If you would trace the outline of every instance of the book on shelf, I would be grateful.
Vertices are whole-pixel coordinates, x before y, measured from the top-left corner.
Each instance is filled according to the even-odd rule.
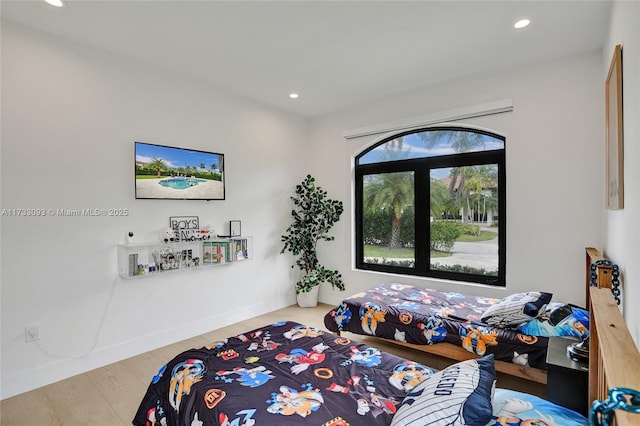
[[[209,243],[209,263],[213,264],[230,262],[232,260],[230,247],[230,243],[227,241],[213,241]]]
[[[214,252],[212,244],[213,243],[209,241],[205,241],[204,243],[203,241],[203,256],[202,261],[203,265],[211,264],[215,262],[213,262]]]
[[[234,238],[233,243],[234,251],[233,249],[234,260],[237,261],[245,260],[249,259],[248,252],[248,244],[247,239],[243,238]]]
[[[241,238],[243,239],[235,239],[228,241],[207,241],[203,242],[203,250],[202,261],[203,265],[225,263],[249,259],[248,252],[248,244],[247,239]]]

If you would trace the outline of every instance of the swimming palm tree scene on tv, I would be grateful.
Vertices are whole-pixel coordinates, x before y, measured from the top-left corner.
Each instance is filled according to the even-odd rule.
[[[135,141],[134,145],[135,161],[135,199],[171,199],[194,200],[225,200],[224,172],[224,155],[219,153],[144,143]]]

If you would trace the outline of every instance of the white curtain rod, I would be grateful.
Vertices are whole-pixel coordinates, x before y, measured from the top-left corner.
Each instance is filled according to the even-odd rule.
[[[365,136],[375,135],[395,131],[399,131],[422,127],[428,125],[496,114],[513,111],[513,104],[511,98],[457,109],[450,110],[418,117],[364,127],[353,129],[345,132],[343,135],[346,139],[353,139]]]

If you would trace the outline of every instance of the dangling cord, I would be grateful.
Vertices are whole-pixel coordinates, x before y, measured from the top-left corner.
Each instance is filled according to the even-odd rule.
[[[608,397],[606,401],[597,400],[593,402],[589,416],[589,426],[610,426],[613,419],[614,411],[618,409],[639,414],[640,414],[640,392],[627,388],[611,388],[608,393]]]
[[[618,265],[613,263],[609,260],[602,260],[598,260],[594,262],[590,265],[590,287],[597,287],[597,267],[601,265],[612,266],[612,286],[611,290],[618,305],[620,305],[620,285],[619,276],[620,274]]]

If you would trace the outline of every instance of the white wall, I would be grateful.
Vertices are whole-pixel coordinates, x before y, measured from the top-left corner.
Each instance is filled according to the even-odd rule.
[[[600,79],[603,83],[606,78],[615,46],[620,43],[623,48],[623,103],[624,135],[624,210],[607,210],[605,216],[605,233],[604,250],[606,255],[620,266],[622,279],[624,315],[636,344],[640,348],[640,313],[635,305],[640,298],[640,171],[638,166],[640,159],[640,77],[640,2],[621,1],[615,3],[612,10],[609,36],[603,54]]]
[[[33,208],[127,208],[130,213],[125,217],[2,217],[1,319],[2,369],[2,398],[126,357],[295,303],[287,257],[279,255],[279,237],[289,223],[288,210],[281,208],[304,173],[303,156],[307,131],[307,121],[126,60],[9,24],[2,23],[2,100],[1,169],[2,209]],[[158,237],[159,230],[167,226],[169,216],[196,215],[222,233],[229,219],[241,219],[243,234],[254,236],[254,261],[211,269],[131,280],[117,279],[116,244],[123,242],[126,231],[133,230],[141,239]],[[133,144],[135,140],[225,153],[227,199],[223,202],[134,200]],[[39,325],[41,337],[39,343],[25,343],[24,326]]]
[[[390,280],[497,297],[516,291],[539,289],[553,292],[557,299],[584,304],[584,246],[600,247],[623,268],[626,300],[638,300],[639,285],[640,231],[637,221],[640,195],[637,165],[640,144],[637,119],[640,99],[639,74],[638,2],[620,2],[613,8],[611,37],[604,52],[594,52],[529,67],[437,85],[313,120],[307,128],[307,121],[139,64],[3,23],[2,50],[1,208],[129,208],[128,217],[1,217],[2,398],[159,346],[294,303],[287,257],[279,255],[279,236],[290,220],[284,208],[294,184],[310,171],[331,196],[345,201],[345,215],[335,228],[336,241],[320,246],[321,262],[342,271],[350,294]],[[352,270],[351,157],[366,144],[343,139],[345,130],[508,98],[514,101],[513,113],[468,121],[507,135],[507,289],[501,289],[356,271]],[[219,230],[231,219],[242,219],[243,233],[254,237],[254,261],[215,269],[129,281],[116,278],[116,247],[128,229],[150,239],[174,215],[196,215]],[[133,140],[224,152],[227,165],[227,201],[203,202],[134,200],[133,191]],[[625,102],[625,210],[604,210],[604,118],[603,81],[614,44],[624,44]],[[40,325],[40,344],[24,343],[24,326]],[[346,294],[322,287],[320,300],[335,304]],[[638,342],[640,315],[629,308],[624,312]]]
[[[513,99],[514,112],[463,121],[505,134],[507,155],[507,287],[502,289],[476,285],[466,285],[438,280],[413,278],[352,270],[351,221],[340,221],[334,248],[324,246],[319,258],[328,266],[340,269],[344,275],[348,293],[354,293],[391,280],[473,294],[493,295],[498,298],[517,291],[542,290],[554,293],[555,299],[585,305],[584,246],[601,247],[604,189],[603,136],[604,132],[600,50],[589,53],[524,68],[452,82],[375,102],[333,115],[313,120],[310,125],[311,138],[310,157],[316,160],[310,167],[331,195],[347,201],[345,208],[350,213],[352,179],[350,158],[367,145],[369,141],[343,139],[343,132],[355,128],[430,114],[503,99]],[[329,303],[336,303],[345,295],[327,288],[321,288],[320,299]]]

